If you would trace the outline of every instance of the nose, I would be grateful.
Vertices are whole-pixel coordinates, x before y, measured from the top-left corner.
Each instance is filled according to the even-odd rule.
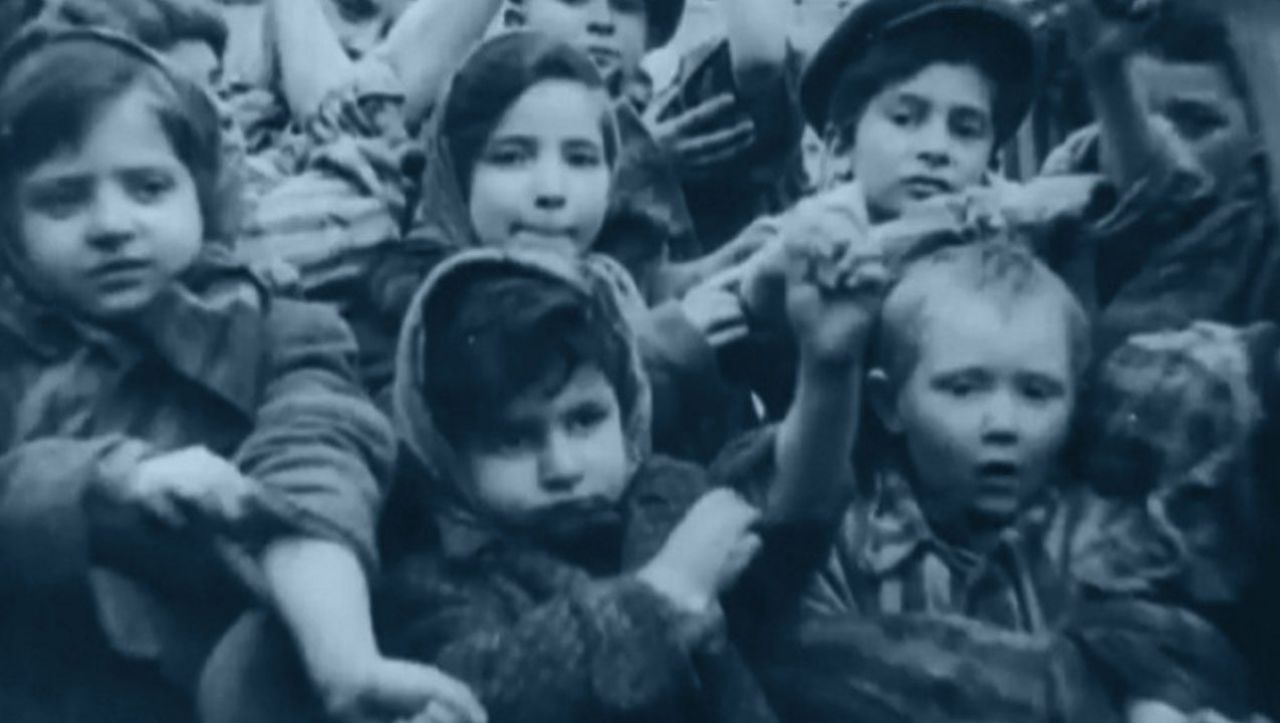
[[[920,130],[917,140],[919,144],[919,158],[931,169],[943,168],[950,165],[953,157],[951,145],[951,136],[946,124],[942,119],[937,118],[924,125]]]
[[[1000,391],[990,396],[984,407],[981,422],[981,432],[983,441],[990,444],[1009,445],[1016,443],[1018,439],[1017,418],[1018,414],[1017,403],[1012,394],[1006,391]]]
[[[590,5],[587,28],[590,35],[601,36],[613,36],[616,30],[616,22],[610,0],[593,0]]]
[[[573,443],[564,433],[554,432],[548,436],[539,459],[539,477],[541,486],[545,491],[555,493],[566,493],[576,488],[583,476],[582,464]]]
[[[533,179],[534,185],[534,201],[537,208],[544,211],[557,210],[564,207],[567,201],[565,190],[565,170],[562,163],[551,154],[546,154],[537,165]]]
[[[131,204],[124,194],[105,186],[99,188],[95,194],[90,210],[87,234],[89,242],[92,246],[102,249],[115,249],[133,237],[133,218],[130,210]]]

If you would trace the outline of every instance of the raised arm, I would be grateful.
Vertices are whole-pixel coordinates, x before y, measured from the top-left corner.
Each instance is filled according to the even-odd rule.
[[[327,94],[352,78],[355,65],[344,49],[334,28],[317,0],[268,0],[267,15],[267,31],[279,82],[295,121],[303,121],[317,111]]]
[[[786,29],[790,27],[794,13],[793,3],[786,0],[721,0],[735,76],[740,91],[750,93],[756,80],[761,77],[780,78],[786,66],[788,37]]]
[[[390,63],[402,81],[406,97],[406,119],[412,124],[423,121],[439,96],[444,85],[460,61],[483,35],[502,4],[502,0],[469,0],[463,3],[452,0],[417,0],[404,11],[374,54]]]
[[[1168,152],[1155,130],[1131,75],[1130,64],[1143,26],[1136,19],[1106,16],[1100,12],[1094,0],[1069,0],[1068,29],[1072,45],[1080,62],[1091,104],[1098,119],[1102,136],[1102,160],[1106,175],[1122,189],[1129,189],[1158,171]]]

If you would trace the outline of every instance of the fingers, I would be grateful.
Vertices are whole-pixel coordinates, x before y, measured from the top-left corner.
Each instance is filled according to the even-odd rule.
[[[432,704],[453,713],[457,720],[467,723],[486,723],[488,714],[468,686],[435,668],[421,665],[419,674],[423,685],[432,697]]]
[[[745,151],[755,142],[755,125],[749,118],[727,128],[696,136],[679,140],[674,145],[675,152],[681,163],[687,168],[698,168],[727,162]]]
[[[682,134],[708,123],[722,114],[736,107],[736,100],[734,94],[726,92],[713,96],[694,106],[668,122],[670,131],[678,134]]]
[[[710,346],[714,349],[720,349],[746,338],[750,335],[750,329],[749,324],[745,323],[729,325],[715,330],[707,334],[707,340]]]

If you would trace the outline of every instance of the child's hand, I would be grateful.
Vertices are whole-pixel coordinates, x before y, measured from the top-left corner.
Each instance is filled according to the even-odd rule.
[[[823,363],[855,363],[861,359],[886,286],[888,277],[879,243],[866,224],[848,209],[833,203],[819,203],[793,216],[785,232],[786,302],[787,317],[804,361]]]
[[[1158,11],[1165,0],[1069,0],[1066,4],[1066,25],[1075,56],[1086,62],[1112,62],[1123,59],[1135,51],[1139,45],[1148,20]]]
[[[688,512],[672,532],[658,554],[638,573],[639,577],[683,609],[698,613],[711,609],[721,594],[735,583],[760,549],[760,538],[750,529],[759,517],[759,512],[738,495],[728,489],[718,489],[707,493]]]
[[[232,533],[264,514],[265,505],[259,484],[244,476],[233,464],[203,447],[189,447],[147,459],[140,464],[123,489],[117,491],[121,501],[138,509],[148,516],[175,529],[201,528],[217,532]]]
[[[487,714],[468,687],[433,667],[413,662],[378,658],[365,664],[352,667],[360,673],[348,680],[318,683],[319,691],[329,719],[339,723],[390,723],[398,721],[414,721],[418,723],[485,723]]]
[[[717,349],[746,336],[749,331],[748,322],[740,298],[735,289],[738,283],[738,270],[731,269],[700,283],[687,292],[680,302],[682,310],[692,325],[702,333],[712,347]]]
[[[736,110],[736,100],[731,93],[722,93],[706,100],[672,118],[659,120],[658,116],[666,104],[654,102],[645,114],[644,121],[654,139],[678,165],[685,177],[705,176],[717,165],[733,158],[745,151],[755,142],[755,126],[748,117],[726,128],[712,122]]]

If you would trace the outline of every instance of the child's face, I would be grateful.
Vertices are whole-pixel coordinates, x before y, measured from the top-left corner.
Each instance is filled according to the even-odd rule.
[[[483,244],[492,246],[527,245],[562,248],[579,254],[594,244],[605,219],[610,183],[601,118],[609,111],[603,95],[575,81],[549,80],[530,87],[506,112],[477,159],[471,182],[469,209],[475,230]]]
[[[43,161],[19,179],[16,190],[16,208],[23,251],[37,287],[76,314],[102,321],[115,321],[141,310],[193,262],[203,242],[203,223],[195,183],[189,171],[176,154],[145,90],[134,88],[104,108],[78,147],[67,147]]]
[[[526,27],[545,33],[560,41],[569,43],[588,55],[606,78],[621,73],[623,77],[631,77],[639,68],[647,48],[647,0],[523,0]]]
[[[1215,64],[1171,62],[1144,55],[1136,57],[1132,65],[1134,78],[1150,114],[1164,118],[1194,154],[1204,169],[1211,174],[1221,187],[1231,188],[1246,170],[1253,150],[1253,139],[1244,102],[1235,91],[1224,69]]]
[[[942,530],[992,529],[1010,521],[1050,477],[1067,434],[1075,395],[1067,321],[1061,305],[1051,298],[1030,300],[1006,310],[971,293],[944,293],[930,300],[918,331],[919,359],[900,389],[890,427],[904,435],[914,470],[917,496],[931,523]]]
[[[596,501],[617,503],[627,487],[630,471],[619,401],[607,377],[595,366],[582,366],[575,370],[564,387],[550,399],[534,390],[517,398],[501,412],[496,431],[483,439],[466,444],[462,457],[470,488],[485,511],[509,526],[521,527],[537,519],[539,514],[557,507]]]
[[[994,141],[992,114],[994,91],[992,84],[975,66],[934,63],[904,82],[888,86],[869,101],[856,127],[852,163],[872,213],[879,218],[895,218],[909,206],[939,194],[955,191],[979,183],[991,157]]]

